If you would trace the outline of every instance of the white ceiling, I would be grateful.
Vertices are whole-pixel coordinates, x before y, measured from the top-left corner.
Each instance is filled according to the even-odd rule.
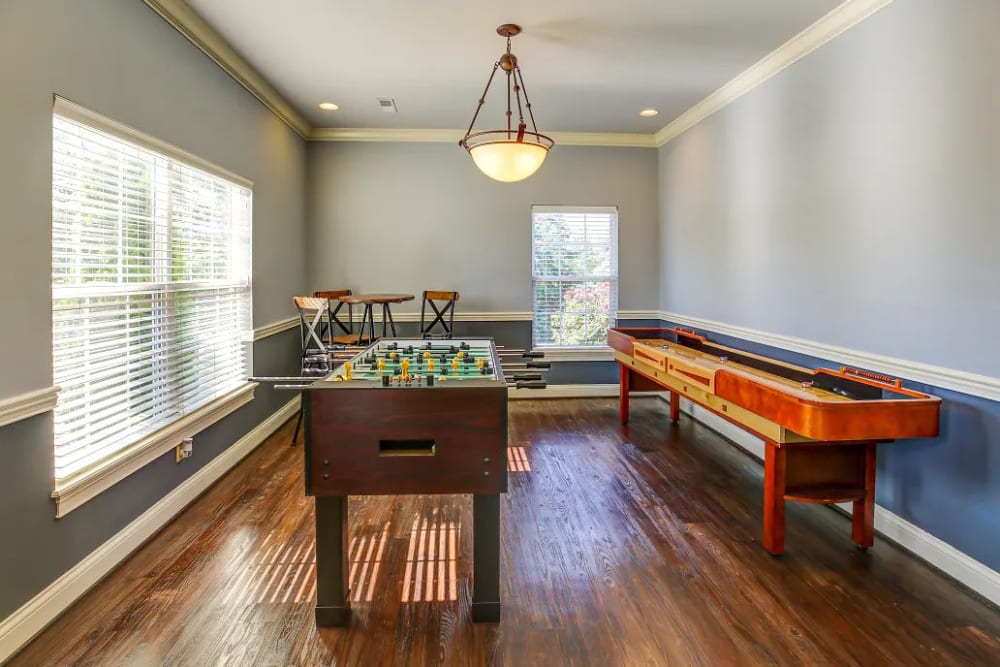
[[[839,4],[839,0],[511,0],[505,2],[384,0],[186,0],[208,22],[316,127],[395,128],[466,128],[493,65],[506,46],[494,29],[504,22],[518,23],[525,31],[513,40],[540,131],[654,132]],[[476,126],[482,129],[501,125],[505,108],[504,79],[497,76]],[[377,108],[376,97],[394,97],[399,113],[387,114]],[[319,101],[335,101],[342,110],[327,113],[316,108]],[[649,106],[661,110],[656,118],[640,118],[637,112]]]

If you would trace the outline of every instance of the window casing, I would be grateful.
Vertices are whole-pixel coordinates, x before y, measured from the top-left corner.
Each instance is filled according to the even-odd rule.
[[[206,169],[206,164],[176,149],[161,152],[144,136],[57,98],[53,119],[52,321],[54,383],[62,388],[54,415],[56,489],[95,472],[138,443],[247,385],[251,323],[251,239],[252,193],[248,182],[237,182]]]
[[[532,211],[533,342],[536,348],[568,349],[605,347],[607,331],[616,322],[618,305],[618,216],[616,207],[565,207],[533,206]]]

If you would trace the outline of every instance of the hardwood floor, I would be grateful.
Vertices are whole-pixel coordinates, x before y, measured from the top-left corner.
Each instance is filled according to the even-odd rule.
[[[668,425],[666,405],[654,399],[635,400],[629,429],[619,428],[616,400],[512,401],[510,409],[510,491],[502,500],[504,614],[499,625],[470,623],[471,498],[459,496],[351,497],[353,619],[348,629],[316,629],[313,622],[313,500],[303,496],[302,447],[289,448],[290,422],[15,657],[9,665],[541,665],[1000,665],[1000,611],[879,538],[871,553],[857,552],[850,541],[849,521],[826,508],[794,503],[788,506],[788,553],[775,559],[760,547],[762,467],[713,433],[683,416],[679,426]]]

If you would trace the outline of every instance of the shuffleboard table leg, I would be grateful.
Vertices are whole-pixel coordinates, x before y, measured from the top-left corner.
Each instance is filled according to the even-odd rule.
[[[861,465],[865,492],[864,498],[854,501],[852,517],[852,540],[861,548],[869,548],[874,545],[874,527],[875,487],[876,463],[876,443],[865,444],[861,457],[864,461]]]
[[[317,602],[315,610],[316,625],[322,627],[347,625],[350,616],[346,559],[348,552],[348,496],[319,496],[315,498],[316,506],[316,560]]]
[[[627,424],[629,420],[629,397],[630,375],[630,369],[624,364],[619,361],[620,379],[620,420],[622,424]]]
[[[773,555],[781,555],[784,550],[786,470],[786,449],[772,441],[766,439],[765,444],[764,512],[763,521],[763,547]]]
[[[473,571],[472,618],[474,622],[499,622],[501,608],[500,593],[500,511],[499,494],[474,494],[473,499]]]
[[[674,391],[670,391],[670,421],[675,424],[679,421],[680,409],[680,397],[678,393]]]

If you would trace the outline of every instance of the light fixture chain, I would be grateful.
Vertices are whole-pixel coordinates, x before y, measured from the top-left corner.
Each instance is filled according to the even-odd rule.
[[[499,60],[495,62],[494,66],[482,95],[479,100],[476,110],[465,136],[459,143],[463,145],[471,133],[480,111],[485,102],[486,96],[496,72],[500,65]]]
[[[520,87],[524,94],[525,101],[534,132],[538,133],[537,125],[533,115],[533,111],[523,79],[523,74],[518,66],[516,69],[516,76],[520,83]]]
[[[519,112],[519,133],[524,125],[524,118],[521,97],[521,92],[522,88],[518,81],[518,74],[517,72],[518,68],[514,68],[512,71],[514,83],[514,90]]]
[[[511,76],[512,72],[507,70],[507,100],[506,121],[507,125],[508,139],[510,138],[511,128]]]

